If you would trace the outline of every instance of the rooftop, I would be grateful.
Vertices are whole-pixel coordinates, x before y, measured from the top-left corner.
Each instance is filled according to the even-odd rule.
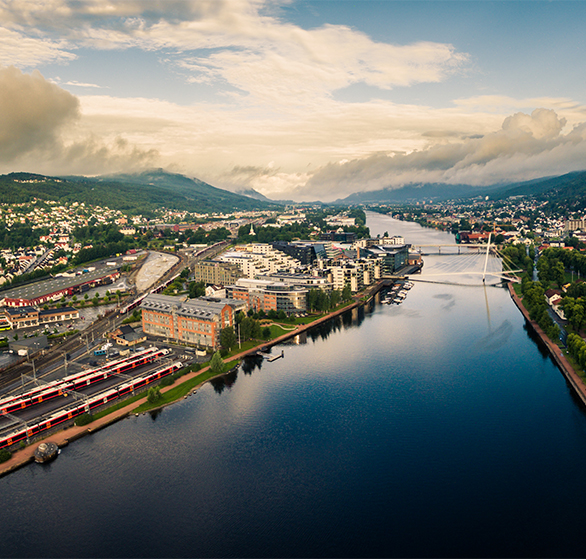
[[[8,289],[0,292],[0,300],[4,298],[32,300],[61,290],[66,289],[100,279],[118,270],[118,266],[101,268],[94,271],[85,273],[71,277],[56,277],[50,279]]]

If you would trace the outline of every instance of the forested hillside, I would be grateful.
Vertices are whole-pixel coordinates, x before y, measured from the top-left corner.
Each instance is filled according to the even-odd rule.
[[[132,214],[148,215],[161,207],[198,213],[215,212],[226,212],[277,207],[276,204],[247,197],[216,188],[203,182],[175,174],[170,174],[160,170],[153,172],[140,174],[90,178],[82,177],[49,177],[28,173],[16,173],[0,176],[0,200],[5,203],[27,202],[34,198],[67,202],[82,202],[93,205],[105,206]]]

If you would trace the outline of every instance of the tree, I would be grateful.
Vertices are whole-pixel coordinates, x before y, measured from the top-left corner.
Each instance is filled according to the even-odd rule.
[[[557,283],[559,288],[561,288],[565,281],[565,270],[564,265],[560,260],[556,260],[551,270],[552,279]]]
[[[209,367],[211,372],[215,373],[219,373],[223,372],[224,368],[224,363],[221,357],[220,352],[215,352],[211,359]]]
[[[351,289],[349,284],[346,284],[342,291],[342,292],[341,296],[343,301],[347,301],[351,299]]]
[[[267,326],[262,329],[262,338],[265,339],[269,339],[271,336],[271,331],[270,327]]]
[[[340,303],[341,297],[341,292],[338,290],[333,290],[330,295],[330,304],[332,308],[335,308]]]
[[[162,395],[158,386],[156,386],[148,389],[147,394],[147,401],[152,404],[157,402],[162,399]]]
[[[193,299],[193,298],[200,297],[205,295],[205,283],[201,282],[191,282],[189,285],[189,297]]]
[[[236,344],[236,336],[233,327],[229,326],[230,327],[226,327],[220,331],[220,343],[222,347],[229,350]]]
[[[244,317],[240,323],[240,335],[242,340],[247,340],[251,338],[252,328],[252,324],[254,320],[250,317]]]

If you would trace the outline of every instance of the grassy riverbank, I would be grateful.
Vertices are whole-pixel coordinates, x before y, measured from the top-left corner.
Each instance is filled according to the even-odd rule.
[[[202,384],[212,378],[226,373],[239,364],[240,360],[234,360],[225,364],[224,371],[220,373],[210,371],[209,368],[196,376],[176,385],[171,386],[164,392],[162,392],[162,398],[153,403],[147,401],[143,403],[132,412],[138,414],[163,407],[176,401],[182,398],[191,392],[196,387]]]

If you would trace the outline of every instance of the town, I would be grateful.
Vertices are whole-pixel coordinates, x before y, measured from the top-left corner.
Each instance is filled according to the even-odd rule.
[[[4,331],[1,384],[6,395],[0,402],[3,415],[0,437],[6,448],[30,439],[36,434],[108,408],[108,403],[144,385],[153,404],[160,398],[153,381],[206,367],[224,372],[224,360],[243,349],[284,336],[288,331],[366,296],[385,281],[390,285],[423,267],[422,253],[402,237],[388,232],[373,238],[366,226],[366,209],[453,233],[461,246],[491,244],[503,259],[503,270],[533,270],[533,256],[543,254],[546,263],[550,251],[582,247],[585,220],[551,213],[546,202],[514,197],[500,202],[479,199],[424,203],[357,206],[292,205],[279,210],[255,210],[229,213],[197,214],[163,208],[149,217],[77,202],[67,203],[35,199],[28,203],[4,204],[0,209],[4,231],[0,242],[2,274],[0,330]],[[558,284],[526,282],[517,290],[539,292],[532,313],[551,337],[567,339],[567,329],[581,329],[581,299],[564,298],[567,291],[576,296],[557,252],[547,270],[561,266],[564,277],[550,275]],[[398,283],[383,301],[401,303],[412,284]],[[54,403],[46,402],[57,394],[70,395],[64,409],[61,401],[57,421]],[[161,370],[161,361],[174,364]],[[539,265],[541,279],[548,277]]]

